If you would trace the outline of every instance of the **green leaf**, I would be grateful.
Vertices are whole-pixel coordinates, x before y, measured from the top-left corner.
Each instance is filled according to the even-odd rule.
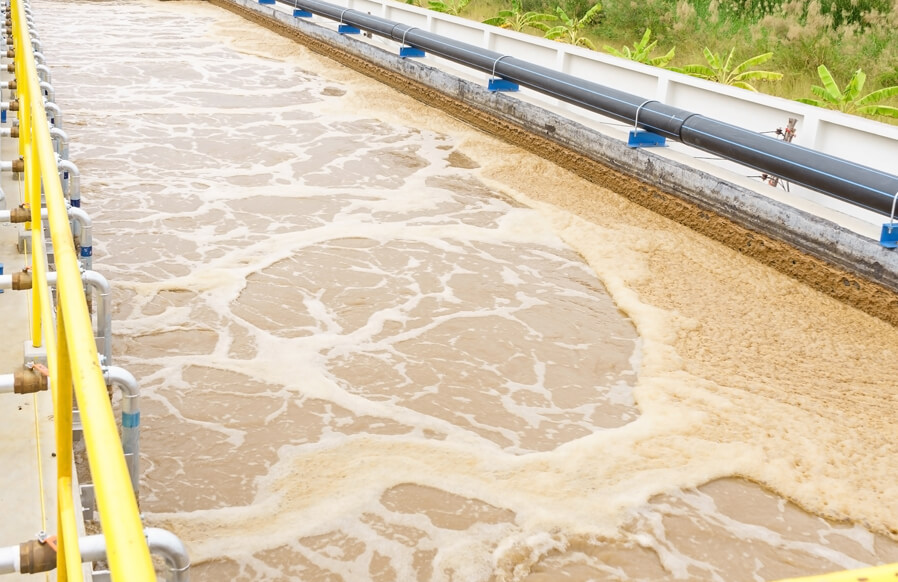
[[[691,76],[707,79],[711,79],[715,77],[715,71],[708,67],[703,65],[688,65],[675,70]]]
[[[737,76],[737,80],[752,80],[775,81],[782,79],[783,75],[782,73],[767,71],[748,71]]]
[[[720,61],[719,56],[711,52],[709,48],[705,47],[703,50],[703,54],[711,69],[720,69]]]
[[[733,83],[732,84],[732,85],[738,88],[746,89],[753,92],[757,92],[757,90],[753,86],[746,82],[742,81],[737,81]]]
[[[760,54],[745,61],[736,67],[733,71],[733,75],[738,75],[752,67],[760,65],[767,61],[773,56],[773,52],[767,52],[769,53]]]
[[[865,83],[866,79],[866,75],[859,69],[858,69],[847,84],[845,91],[845,97],[847,102],[854,102],[857,98]]]
[[[823,87],[817,86],[812,86],[811,89],[812,93],[821,98],[824,102],[833,103],[839,102],[832,97]]]
[[[493,26],[500,26],[506,22],[507,22],[507,18],[501,15],[482,21],[482,23]]]
[[[641,39],[637,45],[634,45],[638,48],[645,48],[648,43],[650,39],[651,35],[651,31],[648,27],[644,33]]]
[[[597,19],[602,9],[601,3],[595,3],[586,13],[583,18],[579,21],[578,25],[585,26],[591,24]]]
[[[572,20],[559,5],[556,9],[556,13],[559,19],[565,23],[572,24]]]
[[[630,58],[624,54],[616,49],[607,45],[603,45],[603,50],[608,53],[614,56],[621,58]],[[623,47],[623,50],[628,50],[627,47]]]
[[[730,64],[732,61],[735,51],[735,47],[732,47],[724,63],[720,68],[724,78],[728,78],[728,73],[730,70]]]
[[[898,95],[898,86],[891,86],[872,92],[860,99],[856,101],[856,105],[861,106],[870,105],[889,98]]]
[[[877,115],[898,118],[898,107],[879,105],[874,105],[872,106],[867,106],[858,108],[859,112],[870,115]]]
[[[818,74],[823,84],[823,87],[827,94],[829,94],[833,102],[843,102],[843,95],[828,69],[825,65],[820,65],[818,68]]]
[[[675,46],[668,53],[661,57],[659,57],[649,60],[648,64],[658,67],[664,68],[671,62],[675,55]]]
[[[544,32],[549,30],[549,26],[541,22],[531,22],[533,23],[529,23],[525,26],[528,26]]]
[[[823,101],[806,98],[800,98],[795,100],[809,105],[826,108],[827,104]]]

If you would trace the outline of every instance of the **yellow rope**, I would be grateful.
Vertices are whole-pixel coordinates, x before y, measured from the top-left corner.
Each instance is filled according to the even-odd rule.
[[[39,418],[37,397],[39,393],[34,393],[32,396],[34,408],[34,416],[35,438],[37,453],[38,465],[38,474],[40,494],[41,518],[41,529],[46,532],[47,524],[44,484],[40,440]],[[25,259],[26,265],[29,264],[28,248],[25,244]],[[32,312],[29,308],[29,314]],[[21,201],[21,190],[20,193],[19,191]]]
[[[32,393],[32,401],[34,409],[34,426],[37,461],[38,483],[40,499],[41,523],[41,530],[46,532],[48,527],[46,508],[46,494],[44,486],[44,479],[42,463],[42,457],[38,405],[38,396],[40,392]],[[26,243],[25,250],[26,265],[29,264],[28,257],[28,248]],[[49,582],[50,578],[49,572],[44,573],[45,582]],[[19,184],[19,198],[21,201],[21,187]],[[29,315],[32,313],[29,308]]]

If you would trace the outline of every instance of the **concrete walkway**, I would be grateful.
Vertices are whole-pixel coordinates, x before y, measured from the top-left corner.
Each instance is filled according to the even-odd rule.
[[[0,522],[0,546],[10,546],[35,538],[39,531],[56,534],[55,457],[52,399],[50,391],[33,394],[0,394],[0,465],[2,469],[0,496],[3,518]],[[5,290],[0,297],[0,373],[8,374],[21,370],[24,363],[26,343],[30,346],[30,292]],[[17,247],[20,225],[4,223],[0,225],[0,259],[6,275],[21,270],[30,262],[30,257],[19,253]],[[17,206],[20,202],[22,183],[5,171],[0,178],[7,209]],[[18,158],[17,139],[3,138],[0,142],[0,159],[7,161]],[[21,575],[20,579],[35,580],[40,577]],[[6,575],[3,580],[17,579],[15,575]]]

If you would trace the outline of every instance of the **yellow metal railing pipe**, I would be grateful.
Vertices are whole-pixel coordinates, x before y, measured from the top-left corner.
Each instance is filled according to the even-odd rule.
[[[782,580],[779,582],[892,582],[898,579],[898,563],[889,564],[859,569],[836,572],[812,576]]]
[[[53,360],[47,359],[51,366],[51,376],[55,381],[53,385],[55,430],[57,459],[57,521],[58,527],[57,580],[68,582],[83,582],[76,517],[73,501],[72,475],[73,455],[72,433],[73,415],[73,405],[72,382],[68,344],[65,340],[65,319],[60,311],[57,315],[57,331],[54,339],[64,338],[57,343],[56,356]],[[32,231],[41,233],[43,229],[39,228]],[[48,332],[48,346],[51,338]],[[47,317],[48,326],[51,319]]]
[[[47,343],[54,397],[58,404],[57,415],[67,406],[69,418],[62,418],[58,428],[66,435],[58,436],[60,470],[58,483],[60,539],[63,581],[66,575],[78,576],[71,556],[77,552],[77,533],[72,530],[71,456],[62,454],[66,449],[71,452],[71,388],[73,384],[82,419],[84,435],[105,541],[110,571],[114,581],[155,582],[156,578],[131,485],[117,429],[97,353],[90,316],[87,307],[77,258],[49,131],[49,125],[41,96],[32,47],[29,39],[22,0],[12,0],[11,9],[16,49],[16,70],[20,107],[20,132],[27,129],[26,147],[31,161],[26,163],[37,186],[31,212],[40,217],[40,186],[42,182],[48,211],[48,225],[54,251],[57,275],[57,321],[60,327],[53,346]],[[50,297],[47,292],[42,229],[39,217],[31,233],[36,287],[44,288],[33,311],[44,314],[43,322],[51,321]]]
[[[33,152],[33,144],[31,116],[26,107],[20,107],[18,112],[19,122],[19,153],[24,159],[25,166],[24,179],[24,203],[30,208],[39,210],[41,206],[40,199],[40,180]],[[46,286],[33,285],[31,292],[31,330],[32,346],[37,347],[42,346],[41,305],[41,294],[46,292]],[[15,55],[24,54],[22,44],[29,38],[27,24],[24,20],[13,19]],[[31,95],[31,86],[26,82],[17,84],[17,98],[20,105],[29,104]],[[15,66],[17,73],[23,74],[25,70],[23,57],[16,56],[15,61]],[[25,227],[31,227],[30,221]]]

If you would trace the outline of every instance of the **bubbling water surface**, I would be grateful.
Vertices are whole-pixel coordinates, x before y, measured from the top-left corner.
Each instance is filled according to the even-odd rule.
[[[898,433],[891,419],[898,398],[897,331],[513,146],[487,136],[223,10],[202,2],[35,0],[36,19],[83,182],[84,206],[94,219],[96,265],[114,287],[115,362],[140,377],[142,393],[142,508],[149,524],[170,528],[188,544],[197,580],[655,580],[660,579],[765,580],[897,560]]]

